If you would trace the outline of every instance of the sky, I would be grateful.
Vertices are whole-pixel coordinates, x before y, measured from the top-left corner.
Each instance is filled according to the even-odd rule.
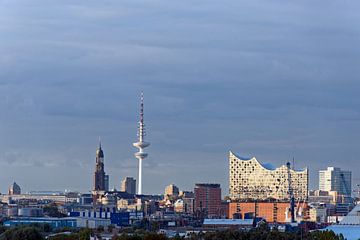
[[[346,1],[226,0],[222,1],[112,0],[101,1],[0,0],[0,192],[5,193],[12,182],[16,181],[24,192],[36,190],[75,190],[85,192],[91,191],[95,164],[95,152],[101,135],[105,159],[105,170],[110,176],[110,186],[119,189],[121,179],[126,176],[137,177],[137,161],[133,155],[136,150],[132,145],[136,138],[140,92],[144,90],[145,106],[146,140],[152,143],[147,149],[149,156],[143,163],[143,193],[163,193],[165,186],[173,182],[182,190],[192,190],[195,183],[220,183],[225,196],[228,192],[228,154],[230,150],[241,156],[254,156],[261,162],[279,166],[294,158],[296,169],[309,168],[310,189],[316,189],[318,184],[318,170],[333,165],[353,172],[353,188],[360,183],[359,161],[360,113],[360,28],[359,1]]]

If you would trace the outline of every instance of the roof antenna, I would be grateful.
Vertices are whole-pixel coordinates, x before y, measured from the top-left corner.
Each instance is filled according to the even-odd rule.
[[[295,160],[293,156],[292,163],[292,170],[295,170]]]

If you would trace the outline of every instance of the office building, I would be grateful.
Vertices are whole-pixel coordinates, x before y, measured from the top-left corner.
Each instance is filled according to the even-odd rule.
[[[126,192],[130,194],[135,194],[136,192],[136,180],[132,177],[125,177],[121,182],[121,190],[122,192]]]
[[[200,183],[195,185],[194,191],[195,199],[194,209],[195,213],[199,216],[200,215],[204,217],[210,217],[208,218],[219,217],[221,214],[221,191],[220,184],[212,184]]]
[[[272,199],[284,201],[289,200],[291,195],[298,200],[303,200],[307,199],[308,191],[308,168],[300,171],[291,169],[289,163],[277,168],[273,167],[269,164],[260,164],[255,157],[249,159],[241,158],[230,152],[229,157],[229,191],[231,200],[259,200]]]
[[[168,197],[172,198],[175,198],[179,196],[179,188],[173,184],[169,184],[171,185],[166,186],[164,195],[166,199]]]
[[[334,191],[338,192],[338,194],[347,196],[351,196],[351,192],[352,188],[351,184],[351,171],[346,171],[339,169],[341,168],[333,167],[329,167],[325,170],[320,170],[319,173],[319,190],[326,191],[331,192],[329,191]]]

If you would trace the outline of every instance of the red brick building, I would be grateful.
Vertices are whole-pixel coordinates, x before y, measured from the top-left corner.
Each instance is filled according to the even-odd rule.
[[[229,218],[237,218],[244,219],[247,217],[260,217],[265,218],[267,222],[276,222],[283,223],[289,220],[291,216],[289,210],[290,202],[231,202],[229,205]],[[298,216],[301,216],[301,219],[306,220],[309,216],[308,207],[307,203],[302,202],[296,204],[296,212]]]
[[[195,214],[200,214],[205,217],[212,218],[221,216],[222,209],[221,202],[221,191],[220,184],[195,184],[194,192],[195,198],[195,209],[194,207]]]

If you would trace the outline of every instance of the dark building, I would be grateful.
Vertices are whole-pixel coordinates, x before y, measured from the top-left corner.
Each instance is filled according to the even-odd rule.
[[[15,182],[9,187],[8,194],[11,195],[17,195],[21,194],[21,189],[19,185]]]
[[[136,180],[132,177],[125,177],[121,182],[121,190],[122,192],[126,192],[130,194],[135,194],[136,192]]]
[[[106,191],[106,183],[104,167],[104,155],[101,144],[100,142],[99,147],[96,152],[96,166],[94,174],[94,183],[93,190],[96,191]]]
[[[220,217],[222,208],[221,203],[221,191],[220,184],[196,184],[194,189],[195,201],[195,205],[194,210],[196,215],[200,217],[210,217],[208,218]]]

